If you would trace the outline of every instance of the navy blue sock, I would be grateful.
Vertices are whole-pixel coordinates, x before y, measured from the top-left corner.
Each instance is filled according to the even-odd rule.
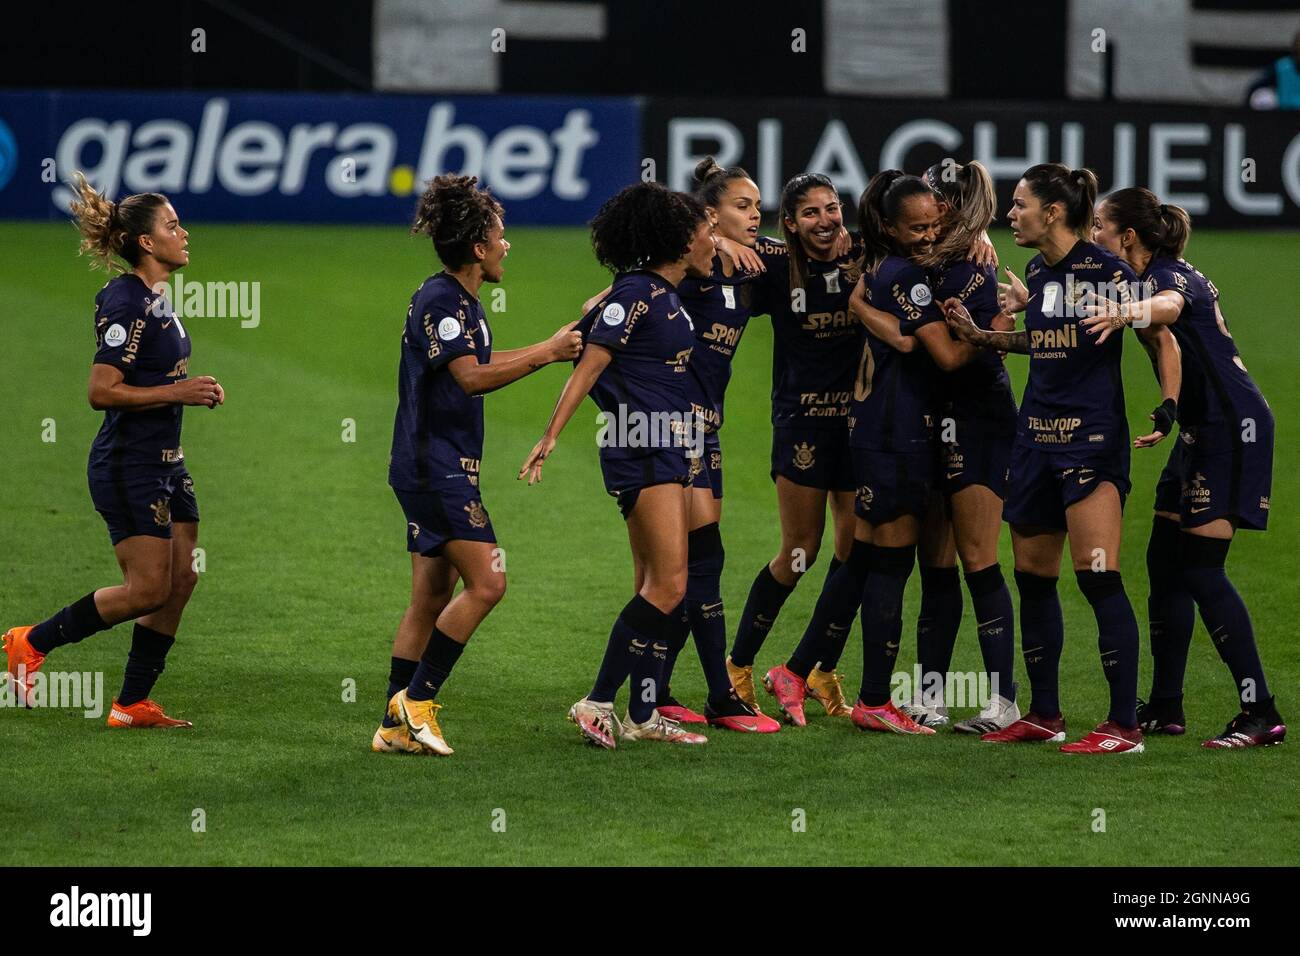
[[[116,701],[122,706],[128,706],[147,698],[165,667],[166,656],[175,642],[175,638],[137,623],[133,627],[132,643],[125,669],[123,684]]]
[[[624,607],[614,622],[603,659],[592,690],[588,695],[589,700],[600,702],[613,702],[618,691],[631,674],[633,662],[638,658],[640,649],[646,649],[657,634],[662,613],[637,593]]]
[[[390,660],[390,671],[387,695],[385,699],[384,717],[382,723],[384,727],[395,727],[399,724],[388,715],[387,704],[395,694],[409,686],[418,665],[417,661],[393,656]]]
[[[628,707],[628,718],[635,723],[645,723],[654,711],[658,700],[663,694],[663,676],[669,645],[679,627],[676,617],[682,612],[680,603],[673,612],[663,613],[647,602],[646,606],[653,612],[654,620],[647,613],[648,642],[636,640],[631,641],[629,651],[632,656],[630,672],[630,687]]]
[[[708,687],[709,700],[719,705],[726,700],[732,689],[725,665],[726,647],[725,611],[720,588],[725,554],[718,524],[712,523],[688,533],[688,576],[686,598],[686,610],[695,644]]]
[[[407,699],[418,701],[434,699],[464,650],[465,645],[456,641],[438,629],[435,625],[427,645],[407,687]]]
[[[863,588],[861,614],[864,660],[860,698],[867,707],[879,706],[889,702],[892,675],[901,639],[903,598],[907,580],[913,568],[916,546],[884,547],[869,544],[867,577]]]
[[[78,642],[98,632],[108,629],[112,626],[101,618],[94,601],[94,591],[65,607],[45,621],[35,626],[29,634],[28,640],[32,647],[41,654],[47,654],[56,647]]]
[[[1063,617],[1057,589],[1058,578],[1040,576],[1016,569],[1014,575],[1020,599],[1021,642],[1026,669],[1031,687],[1030,711],[1042,717],[1054,718],[1060,715],[1059,692],[1059,665],[1064,639]]]
[[[1148,600],[1149,628],[1153,667],[1151,700],[1181,699],[1188,656],[1193,634],[1195,615],[1195,602],[1183,579],[1180,548],[1180,526],[1178,521],[1155,515],[1146,555],[1150,589]]]
[[[1011,597],[999,565],[993,565],[965,575],[966,584],[971,595],[981,653],[985,670],[989,676],[991,693],[1014,702],[1016,695],[1014,679],[1014,617]]]
[[[1243,600],[1227,576],[1225,566],[1231,539],[1216,539],[1182,533],[1183,577],[1194,599],[1214,646],[1231,673],[1244,710],[1268,702],[1271,698],[1256,645],[1251,618]]]
[[[1137,727],[1136,708],[1139,644],[1136,618],[1118,571],[1095,572],[1090,570],[1078,570],[1076,576],[1080,590],[1091,605],[1098,627],[1098,643],[1101,662],[1110,690],[1110,707],[1108,719],[1126,728]]]
[[[824,671],[833,670],[836,666],[860,606],[868,568],[869,544],[855,540],[847,562],[834,562],[835,570],[827,575],[810,620],[800,641],[787,663],[788,669],[806,679],[818,662]]]
[[[732,663],[740,667],[752,665],[757,654],[793,588],[782,585],[772,575],[769,566],[765,565],[754,580],[741,616],[736,637],[730,656]]]
[[[960,578],[956,568],[932,567],[921,566],[920,571],[922,584],[921,605],[916,629],[917,659],[920,664],[924,689],[936,686],[942,691],[950,665],[963,611],[963,602]],[[928,705],[935,706],[943,702],[926,700]]]
[[[686,610],[685,601],[683,601],[668,615],[669,626],[665,636],[666,646],[661,672],[658,676],[657,688],[658,698],[663,701],[669,694],[671,677],[677,658],[690,636],[690,622]]]

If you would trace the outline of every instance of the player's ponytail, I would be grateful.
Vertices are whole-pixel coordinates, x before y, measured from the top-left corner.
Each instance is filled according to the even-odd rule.
[[[590,223],[592,244],[598,261],[616,274],[674,263],[685,256],[690,247],[695,229],[707,217],[702,203],[690,194],[671,191],[656,182],[639,182],[625,188],[604,203]]]
[[[858,208],[858,225],[862,236],[863,248],[862,271],[872,275],[886,257],[899,251],[896,243],[886,230],[886,226],[896,221],[902,210],[903,201],[917,195],[934,195],[934,190],[921,178],[903,173],[900,169],[883,170],[873,176],[860,198]]]
[[[783,188],[780,200],[781,228],[788,252],[789,266],[789,280],[791,290],[804,288],[807,279],[805,258],[808,257],[796,230],[789,227],[787,221],[793,222],[796,218],[798,202],[813,188],[828,188],[838,197],[838,192],[829,177],[819,173],[802,173],[789,180]]]
[[[430,235],[438,258],[447,268],[456,269],[476,261],[472,246],[486,242],[496,220],[504,218],[503,206],[485,189],[477,187],[477,176],[440,175],[429,181],[418,202],[410,233]]]
[[[1046,163],[1033,166],[1021,176],[1035,197],[1045,206],[1060,202],[1064,210],[1066,225],[1082,239],[1087,239],[1092,222],[1094,208],[1098,192],[1098,181],[1095,174],[1088,168],[1072,169],[1060,163]]]
[[[1190,236],[1191,228],[1190,214],[1180,206],[1161,203],[1153,192],[1143,187],[1129,187],[1112,192],[1103,202],[1104,216],[1114,223],[1120,233],[1132,228],[1143,246],[1154,255],[1162,255],[1178,258],[1182,256]]]
[[[133,194],[115,203],[92,187],[82,172],[75,171],[71,185],[74,195],[69,207],[80,233],[79,254],[90,254],[92,268],[102,268],[109,273],[126,271],[119,258],[134,268],[144,253],[138,243],[139,237],[153,231],[158,211],[168,203],[168,199],[160,193]]]
[[[750,179],[749,174],[739,166],[721,167],[711,154],[699,162],[694,171],[695,194],[699,200],[707,206],[718,207],[731,182],[738,179]]]
[[[948,206],[941,239],[928,254],[920,257],[919,262],[928,268],[950,260],[967,258],[974,245],[985,232],[996,216],[996,194],[993,180],[985,167],[976,160],[962,165],[946,161],[926,170],[923,178]]]

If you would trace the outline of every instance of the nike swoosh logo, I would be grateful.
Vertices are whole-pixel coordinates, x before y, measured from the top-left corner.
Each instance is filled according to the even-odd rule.
[[[947,473],[946,476],[947,480],[951,480],[962,475],[964,472],[960,471],[953,473]]]
[[[724,602],[720,601],[714,604],[702,604],[701,607],[702,611],[708,612],[722,606]]]
[[[986,622],[977,622],[977,627],[985,627],[989,625],[1003,619],[1000,616],[997,618],[991,619]]]
[[[167,321],[169,322],[164,323],[161,327],[162,329],[166,329],[167,328],[172,324],[172,320]]]
[[[1085,484],[1095,479],[1096,475],[1085,478],[1081,477],[1077,479],[1077,484]]]
[[[1190,510],[1192,514],[1196,514],[1209,510],[1209,506],[1198,508],[1191,508]]]
[[[703,293],[711,290],[716,286],[712,285],[701,285],[698,290]]]
[[[633,647],[639,648],[643,648],[648,646],[648,642],[637,641],[636,639],[632,639],[631,643]]]
[[[892,650],[899,648],[899,642],[886,642],[886,648]]]

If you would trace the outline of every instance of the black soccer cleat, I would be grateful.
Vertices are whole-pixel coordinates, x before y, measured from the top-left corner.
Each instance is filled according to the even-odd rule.
[[[1232,720],[1221,734],[1214,738],[1203,742],[1202,747],[1213,749],[1234,749],[1274,745],[1284,741],[1286,734],[1286,727],[1275,707],[1270,704],[1266,711],[1252,714],[1244,711]]]
[[[1140,698],[1137,702],[1137,719],[1139,728],[1146,734],[1183,735],[1186,731],[1186,721],[1182,706],[1182,696],[1177,698],[1157,699],[1147,702]]]

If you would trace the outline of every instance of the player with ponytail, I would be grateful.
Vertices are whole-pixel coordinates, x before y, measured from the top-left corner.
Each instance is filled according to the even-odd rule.
[[[180,439],[183,407],[188,404],[213,408],[225,401],[222,386],[211,376],[188,377],[192,340],[163,293],[170,275],[189,263],[188,235],[168,198],[158,193],[136,194],[115,202],[96,191],[78,171],[74,179],[71,210],[81,235],[80,250],[92,258],[92,266],[116,274],[95,297],[94,331],[97,347],[89,378],[88,397],[91,407],[104,412],[104,421],[92,445],[87,472],[91,500],[106,523],[124,583],[94,590],[38,625],[11,628],[3,637],[9,677],[19,703],[29,706],[36,673],[54,648],[75,643],[126,620],[135,622],[122,688],[113,702],[107,722],[111,728],[189,728],[190,722],[169,717],[149,695],[163,668],[198,577],[192,565],[199,517],[193,482],[187,470]]]
[[[1225,571],[1227,554],[1237,529],[1265,530],[1269,512],[1274,431],[1273,413],[1243,364],[1221,311],[1218,287],[1182,257],[1191,232],[1191,217],[1179,206],[1162,203],[1146,188],[1124,188],[1109,195],[1097,208],[1092,234],[1094,243],[1121,257],[1141,276],[1148,299],[1125,311],[1098,303],[1083,324],[1100,342],[1134,319],[1170,329],[1182,350],[1182,393],[1176,408],[1179,435],[1157,485],[1153,525],[1147,551],[1151,648],[1154,666],[1150,701],[1139,701],[1138,718],[1147,733],[1183,734],[1182,684],[1197,610],[1234,681],[1241,710],[1221,734],[1203,743],[1210,748],[1252,747],[1282,742],[1287,731],[1265,678],[1248,609]],[[1158,429],[1169,430],[1173,409],[1160,409]]]

